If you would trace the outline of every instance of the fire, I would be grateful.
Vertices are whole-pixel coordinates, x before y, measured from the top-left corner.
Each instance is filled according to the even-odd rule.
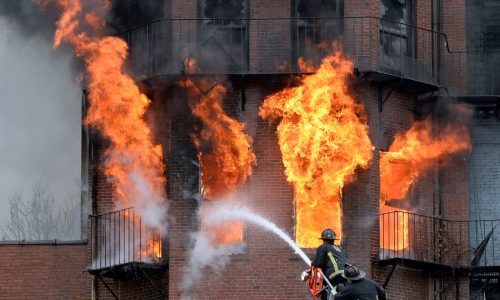
[[[252,174],[252,169],[256,162],[256,157],[252,150],[252,138],[244,132],[245,125],[226,114],[222,106],[222,101],[228,91],[220,84],[214,83],[205,94],[195,85],[193,81],[189,80],[185,83],[189,89],[191,98],[200,99],[191,106],[193,115],[200,119],[203,126],[198,136],[193,137],[194,142],[199,152],[200,165],[202,176],[202,181],[204,188],[204,195],[208,198],[213,198],[220,197],[235,190],[240,185]]]
[[[309,248],[318,246],[320,242],[319,237],[323,229],[329,227],[335,230],[338,236],[341,237],[341,214],[340,205],[341,189],[353,174],[357,167],[367,167],[372,157],[372,145],[368,135],[368,130],[364,108],[353,99],[348,90],[347,79],[352,75],[353,63],[337,52],[323,60],[317,73],[303,77],[301,84],[296,87],[288,87],[266,98],[258,115],[270,121],[278,120],[277,133],[287,179],[293,185],[296,208],[296,240],[299,246]]]
[[[54,42],[54,49],[64,42],[73,45],[77,56],[85,61],[86,78],[89,90],[88,96],[90,107],[84,124],[95,127],[109,142],[106,152],[105,174],[113,179],[115,207],[120,208],[132,206],[144,208],[162,207],[166,199],[164,189],[166,184],[164,176],[164,168],[162,154],[162,147],[153,141],[151,130],[143,117],[151,101],[139,89],[132,78],[123,70],[128,53],[127,44],[120,38],[102,35],[105,22],[102,17],[111,6],[110,1],[88,1],[84,4],[79,0],[37,0],[41,5],[54,4],[63,11],[57,25]],[[143,218],[148,224],[158,229],[164,225],[164,214],[160,213],[155,220]],[[86,12],[92,9],[98,9],[102,11]]]
[[[470,148],[470,141],[468,129],[465,125],[453,124],[448,125],[437,133],[432,132],[432,123],[429,121],[417,122],[406,132],[396,135],[395,139],[387,152],[381,152],[380,163],[380,172],[381,200],[384,201],[395,199],[403,199],[412,183],[421,175],[430,170],[439,161],[445,164],[446,158],[453,154],[466,150]]]
[[[149,239],[147,242],[147,246],[143,247],[137,254],[141,259],[150,257],[148,258],[158,259],[162,257],[161,248],[162,248],[162,244],[161,239]]]
[[[386,201],[403,199],[407,197],[407,193],[411,185],[423,174],[431,170],[436,163],[440,162],[442,166],[450,155],[463,151],[470,148],[470,141],[468,129],[465,125],[451,124],[434,133],[432,123],[429,121],[415,122],[407,132],[396,135],[395,139],[387,152],[381,152],[380,163],[380,173],[381,201],[380,212],[383,216],[380,225],[380,244],[382,248],[392,250],[402,250],[409,247],[408,228],[409,224],[407,211],[399,208],[395,208],[385,205]],[[398,211],[403,213],[394,213]]]
[[[409,217],[406,210],[398,208],[394,208],[383,204],[380,205],[380,213],[383,214],[380,220],[380,247],[385,249],[397,251],[405,249],[409,247]]]
[[[237,187],[244,183],[252,173],[252,169],[256,162],[256,157],[252,150],[252,138],[244,132],[245,128],[244,124],[230,117],[223,109],[222,102],[227,93],[226,88],[217,82],[206,79],[198,82],[187,80],[185,85],[190,94],[190,98],[197,101],[191,101],[192,113],[202,122],[202,128],[198,135],[193,136],[194,143],[198,151],[201,172],[202,192],[205,199],[219,199],[225,195],[235,191]],[[230,244],[243,241],[244,223],[235,221],[211,228],[215,235],[215,241],[221,244]],[[190,60],[190,66],[196,66],[196,60]]]
[[[298,64],[300,72],[309,73],[311,73],[315,71],[314,64],[312,61],[313,60],[307,60],[302,57],[299,57],[298,61]]]

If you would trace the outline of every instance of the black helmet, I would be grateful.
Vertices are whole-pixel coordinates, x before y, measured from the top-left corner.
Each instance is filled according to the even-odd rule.
[[[336,235],[334,231],[331,229],[327,228],[322,232],[321,237],[320,239],[325,240],[334,240],[336,239]]]
[[[366,273],[364,271],[360,270],[356,267],[352,265],[348,264],[346,264],[344,270],[342,274],[342,277],[352,280],[358,280],[364,277],[365,277]]]

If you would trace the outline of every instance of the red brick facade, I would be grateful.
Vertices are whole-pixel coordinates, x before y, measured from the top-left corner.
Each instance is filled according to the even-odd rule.
[[[164,121],[153,130],[164,147],[167,170],[167,190],[170,216],[168,236],[165,241],[163,256],[168,262],[168,270],[146,276],[137,274],[126,277],[104,279],[110,288],[122,299],[180,299],[183,294],[180,287],[192,243],[190,234],[198,229],[197,211],[199,204],[193,195],[199,191],[198,167],[192,163],[198,159],[191,137],[196,121],[191,116],[186,100],[187,92],[175,81],[186,77],[177,76],[147,87],[154,96],[154,119]],[[378,266],[380,191],[379,151],[388,149],[396,133],[409,129],[416,117],[415,110],[416,94],[379,86],[369,81],[358,80],[353,88],[359,102],[363,103],[368,116],[369,132],[374,148],[371,166],[364,170],[357,170],[355,179],[344,188],[342,202],[343,224],[343,244],[350,261],[366,271],[369,277],[381,283],[387,278],[392,266]],[[259,106],[266,96],[290,84],[290,75],[253,75],[249,76],[229,76],[225,79],[230,88],[225,104],[232,115],[245,123],[254,140],[254,149],[258,162],[251,177],[243,188],[248,199],[248,206],[275,223],[293,237],[295,227],[293,192],[286,180],[275,128],[258,117]],[[203,270],[202,280],[189,290],[189,295],[196,299],[309,299],[305,285],[300,280],[300,273],[307,267],[289,247],[271,234],[248,224],[245,237],[246,253],[232,256],[226,267],[218,274],[209,269]],[[90,299],[92,295],[99,299],[114,299],[103,283],[83,272],[90,264],[90,244],[76,245],[0,245],[0,299],[34,299],[42,295],[48,299]],[[419,180],[414,189],[415,212],[427,215],[443,215],[450,218],[467,219],[467,164],[464,156],[458,156],[443,170],[436,168]],[[456,289],[444,287],[458,285],[459,299],[468,299],[468,281],[464,278],[455,278],[398,266],[387,286],[388,299],[433,299],[435,295],[441,295],[442,299],[456,299]],[[291,38],[290,31],[279,28],[249,28],[249,63],[253,71],[280,62],[281,58],[269,57],[277,47],[285,47]],[[441,27],[455,47],[461,49],[465,48],[465,10],[463,1],[444,0],[441,8],[442,14]],[[98,170],[104,161],[96,151],[94,177],[95,214],[113,211],[111,184]],[[249,0],[249,18],[291,17],[291,1]],[[344,5],[344,16],[366,16],[379,17],[379,2],[363,0],[346,1]],[[167,10],[172,18],[197,18],[197,0],[186,1],[170,1]],[[415,0],[416,26],[430,29],[433,25],[431,0]],[[429,48],[416,46],[416,57],[430,57]],[[192,34],[186,28],[176,28],[172,36]],[[278,38],[283,41],[283,45],[269,44]],[[373,47],[379,47],[378,37],[373,37]],[[390,94],[387,98],[380,112],[380,100]],[[427,117],[437,120],[437,113],[432,113]],[[375,48],[366,51],[378,53]],[[314,251],[306,250],[311,257]],[[343,37],[348,44],[349,37]]]
[[[87,243],[62,245],[38,244],[28,244],[22,245],[0,245],[0,299],[82,299],[90,299],[91,276],[84,272],[89,264]]]

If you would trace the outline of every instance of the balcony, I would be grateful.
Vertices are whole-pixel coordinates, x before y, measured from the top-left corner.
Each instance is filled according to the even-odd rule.
[[[90,233],[91,253],[92,263],[88,270],[90,274],[100,277],[117,277],[144,271],[144,270],[163,271],[166,267],[166,263],[162,258],[163,252],[161,234],[159,231],[152,229],[144,223],[138,213],[132,208],[124,209],[99,215],[89,216],[90,226]]]
[[[373,17],[339,17],[335,18],[285,18],[263,19],[164,19],[118,34],[128,43],[130,50],[130,68],[138,79],[143,80],[165,76],[204,75],[265,75],[315,72],[319,66],[322,58],[332,52],[331,44],[335,41],[340,41],[338,49],[354,60],[357,72],[362,78],[398,88],[421,92],[438,89],[439,83],[438,65],[436,58],[443,50],[444,35],[426,29]]]
[[[486,274],[500,276],[500,232],[496,229],[500,224],[500,220],[453,221],[441,218],[427,216],[406,212],[396,211],[380,215],[380,242],[379,261],[380,265],[399,264],[418,269],[433,271],[440,270],[445,271],[460,270],[471,276],[482,276]]]

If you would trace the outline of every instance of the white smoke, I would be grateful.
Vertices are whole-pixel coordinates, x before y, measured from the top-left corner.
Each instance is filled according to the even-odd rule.
[[[75,74],[72,57],[63,50],[53,52],[50,40],[41,34],[25,35],[23,26],[9,18],[0,15],[0,154],[0,220],[7,220],[9,210],[9,197],[16,193],[29,192],[35,184],[54,195],[56,205],[65,205],[71,201],[79,201],[79,191],[81,187],[80,173],[81,147],[81,90],[75,83]],[[75,235],[74,239],[81,238]]]
[[[228,245],[217,245],[215,241],[215,235],[213,232],[201,230],[191,235],[194,245],[189,254],[189,258],[187,267],[183,275],[183,279],[181,285],[181,289],[186,292],[195,284],[202,279],[203,269],[210,268],[217,273],[224,269],[224,268],[230,259],[230,255],[244,253],[245,249],[244,245],[240,244]],[[182,299],[191,299],[185,292]]]
[[[230,260],[230,255],[235,254],[242,253],[246,250],[244,244],[226,245],[217,245],[214,240],[214,233],[202,229],[192,235],[194,246],[190,252],[187,266],[184,272],[181,288],[183,292],[182,299],[191,299],[189,292],[190,288],[200,280],[203,269],[208,267],[213,269],[218,274]],[[210,226],[224,224],[225,222],[238,221],[245,221],[261,228],[274,234],[287,243],[303,260],[308,266],[312,263],[309,258],[291,238],[281,229],[275,224],[261,216],[240,205],[235,200],[233,204],[229,204],[225,201],[221,201],[220,204],[216,204],[209,207],[204,207],[200,210],[199,215],[202,224]]]

